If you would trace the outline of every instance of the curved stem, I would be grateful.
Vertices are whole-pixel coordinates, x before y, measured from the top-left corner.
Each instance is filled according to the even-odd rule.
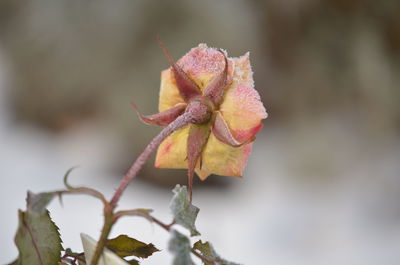
[[[135,161],[129,169],[121,181],[119,186],[115,192],[113,197],[110,202],[111,206],[115,208],[122,194],[129,184],[136,176],[147,160],[155,149],[160,145],[162,141],[175,131],[181,128],[190,123],[192,119],[192,115],[187,112],[180,116],[171,123],[160,132],[148,145],[145,149]]]
[[[104,248],[110,232],[114,223],[114,211],[120,198],[122,194],[129,184],[136,176],[145,163],[152,153],[161,143],[165,139],[175,131],[181,128],[190,123],[194,116],[190,113],[186,112],[177,118],[161,131],[148,145],[145,149],[140,155],[134,162],[125,175],[120,184],[109,203],[107,202],[105,203],[104,214],[104,222],[100,238],[96,246],[95,252],[91,261],[90,265],[97,265],[99,259]]]

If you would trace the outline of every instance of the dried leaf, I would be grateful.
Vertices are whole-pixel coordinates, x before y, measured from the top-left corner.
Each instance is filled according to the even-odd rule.
[[[112,239],[107,242],[106,247],[121,257],[134,256],[141,258],[146,258],[150,256],[155,252],[160,251],[151,244],[147,244],[138,240],[131,238],[126,235],[120,235],[113,239]]]
[[[181,186],[178,184],[173,190],[174,195],[172,200],[170,204],[170,208],[174,217],[175,222],[181,225],[189,230],[192,236],[200,235],[200,233],[196,230],[195,223],[199,210],[200,209],[190,203],[186,186]]]
[[[139,265],[139,261],[135,259],[130,259],[132,260],[126,261],[131,265]]]
[[[239,265],[238,263],[234,263],[223,259],[217,254],[212,246],[208,241],[204,243],[200,240],[194,244],[193,248],[200,251],[204,256],[213,261],[214,261],[214,263],[208,262],[204,260],[203,261],[204,265]]]
[[[105,247],[97,265],[128,265],[129,263],[118,256],[113,252]],[[85,254],[86,262],[89,265],[91,261],[95,251],[97,242],[94,239],[87,235],[82,233],[81,238]]]

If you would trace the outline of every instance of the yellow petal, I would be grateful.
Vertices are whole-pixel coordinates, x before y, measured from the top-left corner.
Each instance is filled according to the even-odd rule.
[[[227,145],[221,142],[212,134],[211,134],[202,154],[202,168],[197,167],[196,172],[202,180],[206,179],[210,174],[215,174],[223,176],[241,177],[242,175],[252,149],[252,143],[247,144],[237,148]]]
[[[184,103],[184,101],[180,94],[175,81],[172,71],[168,69],[169,70],[166,70],[162,71],[161,76],[160,95],[159,106],[159,110],[160,112],[164,111],[173,107],[177,104],[180,103]]]
[[[220,107],[220,110],[234,137],[240,142],[246,141],[257,133],[262,127],[261,120],[267,117],[266,111],[261,101],[258,93],[254,88],[254,83],[248,53],[240,58],[235,58],[235,64],[232,83],[227,89],[222,103]]]
[[[188,168],[187,158],[186,160],[187,154],[187,140],[189,132],[189,126],[185,126],[185,127],[173,133],[162,142],[158,148],[155,163],[155,167],[160,168]]]

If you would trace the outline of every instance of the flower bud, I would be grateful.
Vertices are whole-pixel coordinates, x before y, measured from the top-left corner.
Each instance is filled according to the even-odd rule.
[[[200,98],[196,98],[189,103],[186,109],[186,113],[187,113],[191,114],[192,118],[191,123],[196,124],[203,124],[209,122],[212,116],[212,113],[213,109],[210,101],[205,98],[198,97]]]

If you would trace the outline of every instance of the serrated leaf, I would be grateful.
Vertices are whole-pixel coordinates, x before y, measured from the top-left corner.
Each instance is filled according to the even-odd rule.
[[[129,265],[126,261],[119,257],[113,252],[106,248],[105,247],[97,265]],[[81,238],[84,250],[87,265],[88,263],[89,265],[91,261],[95,251],[97,243],[94,239],[87,235],[82,233]]]
[[[173,265],[195,265],[191,258],[191,247],[189,238],[175,230],[171,231],[172,237],[169,243],[168,247],[169,251],[173,253],[174,255],[173,261]]]
[[[141,258],[146,258],[150,256],[155,252],[160,251],[151,244],[147,244],[138,240],[131,238],[126,235],[120,235],[113,239],[107,241],[106,247],[121,257],[134,256]]]
[[[172,200],[170,204],[170,208],[174,217],[175,222],[181,225],[189,230],[192,236],[200,235],[195,226],[195,223],[199,210],[200,209],[190,203],[186,186],[181,186],[178,184],[173,190],[174,195]]]
[[[24,212],[19,210],[19,226],[15,238],[15,243],[19,252],[19,265],[29,265],[33,264],[38,265],[53,265],[59,263],[62,249],[60,236],[57,225],[51,220],[48,210],[41,213],[31,210]]]
[[[204,265],[239,265],[241,264],[231,262],[223,259],[218,255],[212,246],[208,241],[204,243],[200,240],[194,244],[193,248],[200,251],[204,256],[213,261],[214,261],[214,263],[205,261],[206,260],[202,260]]]

